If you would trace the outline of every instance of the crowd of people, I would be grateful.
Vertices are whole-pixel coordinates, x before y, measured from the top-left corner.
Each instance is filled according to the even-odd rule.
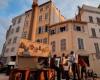
[[[51,57],[50,66],[50,67],[54,69],[56,71],[57,75],[57,80],[59,80],[64,79],[69,80],[72,73],[73,79],[74,80],[82,80],[83,78],[83,74],[86,79],[87,77],[86,69],[87,65],[86,62],[83,60],[85,59],[83,59],[77,56],[80,56],[78,55],[72,51],[71,51],[69,55],[62,54],[62,56],[60,60],[59,65],[56,64],[56,60],[55,60],[57,56],[55,54],[52,59]]]

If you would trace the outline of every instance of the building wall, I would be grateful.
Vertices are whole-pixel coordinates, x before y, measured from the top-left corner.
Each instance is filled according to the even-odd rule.
[[[36,36],[37,34],[36,38],[36,42],[37,40],[41,40],[43,42],[44,39],[47,39],[47,44],[48,42],[48,31],[46,32],[45,30],[47,25],[48,28],[50,24],[51,25],[60,21],[60,22],[66,20],[64,18],[54,4],[50,1],[48,2],[47,2],[43,4],[39,5],[39,10],[38,11],[39,13],[38,20],[37,32]],[[30,24],[31,20],[31,16],[32,10],[30,10],[26,12],[26,15],[29,15],[28,17],[26,16],[25,21],[23,34],[23,38],[27,37],[26,38],[28,39]],[[39,27],[41,27],[41,33],[38,33],[39,31]],[[39,19],[42,15],[42,19],[40,21]],[[45,18],[45,17],[47,13],[47,18]]]
[[[32,12],[32,10],[28,10],[30,11],[26,11],[25,14],[25,18],[23,30],[22,34],[22,38],[27,39],[28,39],[29,32],[31,20]]]
[[[50,30],[54,30],[57,32],[54,34],[50,35],[50,43],[48,43],[52,46],[51,42],[52,43],[54,40],[55,42],[55,48],[56,48],[54,52],[52,52],[52,55],[57,54],[59,56],[61,56],[63,53],[68,54],[73,50],[74,51],[78,54],[83,55],[89,55],[90,52],[92,52],[89,46],[91,46],[91,41],[89,40],[87,28],[87,24],[75,23],[65,23],[63,24],[59,25],[61,24],[59,24],[50,28]],[[78,41],[77,40],[78,38],[82,38],[84,43],[84,49],[82,50],[81,51],[78,47]],[[66,39],[66,49],[67,50],[61,51],[61,41],[62,39]],[[84,32],[80,31],[78,31],[74,30],[75,25],[76,26],[84,27]],[[59,31],[60,27],[64,27],[65,25],[66,29],[64,32],[61,32]]]
[[[94,45],[94,43],[98,43],[100,49],[100,24],[97,24],[97,20],[96,19],[97,17],[100,18],[100,9],[87,6],[85,6],[81,7],[85,9],[82,10],[81,8],[80,15],[81,21],[79,22],[74,22],[76,21],[70,22],[61,22],[65,20],[63,16],[61,15],[59,11],[52,2],[48,2],[48,3],[43,4],[39,6],[39,14],[38,18],[40,19],[40,16],[42,16],[42,19],[40,20],[39,20],[37,28],[36,41],[39,40],[41,41],[38,41],[44,43],[44,39],[48,39],[47,40],[46,44],[47,43],[52,46],[51,43],[51,42],[55,41],[55,48],[56,48],[54,52],[52,52],[52,56],[54,54],[58,54],[56,55],[61,56],[63,53],[68,54],[69,54],[71,50],[73,50],[78,54],[82,55],[86,55],[89,56],[90,63],[90,67],[94,69],[97,73],[100,73],[100,68],[99,70],[100,63],[100,59],[97,59],[96,55],[96,51]],[[8,33],[6,38],[7,38],[6,42],[5,43],[6,48],[5,51],[4,56],[8,57],[9,56],[16,56],[17,51],[19,46],[20,39],[24,38],[28,39],[29,29],[30,28],[31,14],[32,11],[30,10],[24,13],[24,14],[14,18],[13,20],[12,18],[12,26],[7,33]],[[78,47],[78,43],[77,39],[79,38],[82,38],[84,43],[84,49],[79,49]],[[66,49],[62,51],[61,50],[61,41],[62,39],[66,39]],[[83,32],[74,30],[75,25],[77,25],[85,28]],[[51,35],[48,34],[48,29],[46,33],[46,30],[45,32],[46,26],[50,28],[50,32],[52,29],[56,31],[56,33]],[[91,28],[94,28],[96,32],[96,37],[93,37],[92,35]],[[64,27],[65,25],[66,29],[66,30],[62,32],[60,32],[60,27]],[[93,17],[93,21],[91,24],[89,20],[89,16],[91,16]],[[14,37],[18,37],[17,41],[18,42],[14,43],[13,42]],[[16,29],[19,25],[20,27],[20,31],[18,32],[16,32]],[[21,22],[19,23],[17,23],[20,17],[21,17]],[[41,33],[37,33],[39,32],[39,27],[41,27]],[[10,50],[14,47],[16,49],[13,51]],[[9,45],[8,43],[11,38],[12,40]],[[45,17],[47,13],[47,20]],[[52,25],[56,23],[60,23],[55,25]],[[15,30],[13,31],[15,32],[11,33],[13,29]],[[88,23],[82,23],[80,22],[85,22],[84,21]],[[8,58],[9,60],[11,59],[9,58]],[[9,49],[8,51],[6,50]],[[16,25],[15,23],[16,21]],[[61,23],[63,24],[60,24]]]
[[[6,40],[5,45],[6,47],[4,55],[5,57],[16,56],[17,51],[19,46],[19,44],[22,34],[24,25],[25,15],[26,14],[23,14],[17,17],[12,20],[12,27],[10,28],[9,35]],[[19,26],[19,29],[16,33],[16,31],[18,28]],[[17,39],[14,41],[15,36]],[[19,20],[20,18],[20,22]],[[18,23],[18,21],[19,21],[19,22]],[[10,61],[10,58],[9,59]]]
[[[70,32],[66,30],[65,32],[60,33],[59,29],[62,25],[62,28],[64,25],[67,29],[68,27],[66,23],[65,24],[54,26],[51,28],[50,27],[50,32],[51,30],[55,30],[56,33],[51,35],[50,34],[49,40],[50,38],[49,42],[49,46],[50,44],[52,47],[51,42],[55,41],[55,51],[52,51],[52,55],[57,54],[59,56],[61,56],[63,53],[68,54],[69,46],[67,45],[71,43],[69,41],[70,37],[69,39],[70,35],[69,37]],[[66,45],[67,43],[66,48],[66,50],[62,52],[60,46],[61,48],[60,43],[61,39],[66,39]],[[71,45],[70,46],[71,48]]]
[[[6,39],[7,37],[5,44],[6,49],[5,50],[4,55],[5,57],[9,57],[8,61],[9,61],[11,56],[16,56],[16,55],[19,45],[20,40],[24,38],[27,39],[28,39],[29,32],[31,19],[32,15],[32,9],[31,9],[27,11],[21,15],[18,16],[12,19],[12,24],[7,32]],[[40,42],[44,42],[45,41],[45,43],[48,43],[49,39],[48,41],[49,36],[48,38],[48,32],[45,32],[45,26],[48,26],[48,28],[50,24],[54,24],[54,23],[58,22],[58,19],[62,21],[64,20],[64,17],[62,16],[61,15],[57,9],[51,1],[47,2],[43,4],[39,5],[39,14],[38,19],[42,14],[42,20],[38,22],[36,38],[37,41],[38,39],[43,40]],[[38,34],[38,27],[41,26],[42,28],[42,33],[40,34]],[[16,28],[19,27],[20,27],[20,31],[18,32],[16,32]],[[13,41],[16,36],[17,38],[17,39],[16,43],[13,43]],[[21,20],[19,24],[18,22],[20,18],[21,18]],[[11,41],[8,45],[8,43],[11,38]],[[47,13],[47,18],[45,18],[45,17]],[[55,18],[53,21],[53,17],[55,16]],[[14,48],[14,49],[12,52],[11,49]],[[43,9],[41,12],[41,8]],[[13,32],[12,34],[12,30],[14,30]],[[45,40],[46,38],[48,40]],[[60,19],[59,17],[60,15]]]
[[[62,16],[59,9],[57,8],[56,7],[52,2],[51,7],[51,16],[50,21],[50,25],[60,22],[64,21],[65,20],[64,16]]]
[[[38,26],[37,32],[36,41],[39,40],[40,40],[40,42],[44,43],[44,39],[47,39],[47,42],[46,43],[50,42],[49,41],[48,29],[47,32],[45,31],[46,27],[47,26],[49,30],[49,26],[55,23],[56,23],[66,20],[64,18],[59,11],[52,2],[49,2],[49,3],[42,6],[39,6],[39,17],[42,16],[42,21],[37,22],[39,23]],[[48,18],[46,20],[45,17],[46,12],[48,14]],[[41,33],[37,33],[39,32],[39,27],[41,27],[42,31],[41,29]],[[42,11],[40,10],[43,9]]]
[[[91,6],[83,6],[83,8],[81,9],[81,14],[80,15],[81,15],[81,21],[85,21],[88,22],[88,34],[89,34],[89,37],[92,42],[91,42],[91,47],[90,47],[92,52],[91,52],[91,55],[90,55],[90,65],[91,65],[91,67],[94,71],[97,72],[98,74],[100,74],[100,69],[99,69],[99,66],[100,66],[100,52],[99,53],[96,53],[96,50],[94,45],[94,43],[98,43],[98,46],[99,46],[99,51],[100,51],[100,24],[97,23],[97,18],[100,18],[100,9],[95,7],[91,7]],[[94,28],[96,33],[96,37],[93,37],[92,33],[91,28]],[[91,22],[89,21],[89,16],[92,16],[93,22]],[[98,56],[95,55],[98,54]],[[98,59],[97,57],[99,57]]]

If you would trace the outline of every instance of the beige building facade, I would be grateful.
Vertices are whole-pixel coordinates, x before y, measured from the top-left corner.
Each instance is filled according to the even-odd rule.
[[[5,49],[3,53],[5,58],[6,57],[7,57],[7,61],[12,61],[10,60],[15,61],[16,59],[16,57],[15,57],[18,49],[20,40],[22,35],[24,25],[25,15],[26,14],[22,14],[22,15],[16,17],[12,19],[12,24],[9,28],[9,29],[6,34],[6,40],[5,45]]]
[[[86,21],[87,22],[88,30],[89,38],[92,42],[91,41],[91,46],[88,47],[90,47],[92,52],[91,51],[90,62],[92,64],[90,64],[93,70],[99,74],[100,74],[100,67],[99,69],[100,63],[100,7],[98,7],[98,8],[85,5],[83,5],[82,8],[79,8],[79,12],[77,17],[75,18],[79,21]]]
[[[21,15],[18,16],[12,19],[12,25],[10,26],[8,32],[7,30],[5,45],[5,49],[3,49],[3,53],[6,58],[7,56],[7,60],[8,62],[11,61],[15,61],[16,59],[17,52],[19,47],[19,42],[20,44],[21,39],[28,39],[29,41],[30,35],[30,31],[32,26],[31,25],[32,13],[32,9],[31,9],[27,11]],[[55,6],[52,1],[48,1],[48,2],[42,4],[38,6],[38,24],[36,32],[36,40],[37,42],[48,43],[49,39],[48,41],[48,38],[49,34],[48,36],[49,25],[59,22],[63,21],[65,20],[63,16],[61,15],[59,11]]]
[[[73,51],[78,54],[82,57],[84,57],[87,62],[92,69],[98,74],[100,74],[100,67],[99,69],[100,63],[100,10],[99,6],[98,8],[85,5],[82,6],[82,8],[79,8],[79,12],[77,16],[76,15],[76,20],[69,20],[65,21],[64,17],[60,14],[60,12],[51,1],[49,1],[45,3],[38,6],[39,7],[38,10],[39,15],[38,18],[38,25],[36,31],[36,42],[40,42],[42,43],[49,44],[51,47],[51,51],[52,55],[57,54],[57,56],[61,56],[64,52],[66,55],[70,53],[70,51]],[[32,14],[32,10],[28,10],[30,11],[26,11],[22,16],[21,14],[22,21],[19,25],[17,22],[17,18],[19,23],[20,20],[20,16],[19,16],[13,19],[12,22],[13,23],[12,25],[7,32],[7,39],[5,43],[5,47],[6,47],[4,51],[4,56],[9,57],[9,60],[7,61],[11,61],[11,57],[16,55],[19,46],[18,42],[19,43],[21,39],[29,39],[30,35],[30,30]],[[17,33],[16,34],[16,30],[13,34],[13,28],[15,31],[18,26],[20,26],[21,30]],[[17,42],[16,41],[16,37],[18,37]],[[17,24],[15,26],[15,21]],[[12,39],[13,37],[13,43],[12,41],[11,37]],[[15,51],[14,49],[15,47]]]
[[[56,54],[59,56],[62,56],[63,53],[67,55],[70,54],[71,51],[76,51],[74,52],[80,55],[87,56],[88,56],[91,51],[90,47],[88,46],[91,46],[91,42],[87,42],[89,41],[89,37],[87,27],[87,22],[83,22],[72,20],[69,20],[56,24],[50,26],[50,35],[49,40],[50,38],[50,43],[49,43],[52,47],[52,53],[53,55]]]
[[[39,14],[38,19],[38,24],[36,34],[36,40],[37,42],[48,43],[48,34],[49,26],[55,23],[57,23],[65,20],[64,16],[62,16],[60,12],[53,3],[52,1],[49,1],[47,2],[40,5],[39,4],[38,12],[38,16]],[[24,26],[23,37],[23,38],[28,39],[28,36],[30,36],[29,32],[31,19],[32,14],[32,10],[30,10],[26,12],[26,15],[30,15],[26,18],[26,23],[25,24],[27,25]]]

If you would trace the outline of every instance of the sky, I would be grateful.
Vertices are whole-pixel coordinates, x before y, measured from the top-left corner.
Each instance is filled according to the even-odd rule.
[[[27,10],[31,8],[32,2],[32,0],[0,0],[0,53],[1,53],[3,45],[6,39],[5,36],[6,38],[6,32],[9,27],[9,26],[11,23],[11,19],[14,18],[14,17],[19,15],[23,13]],[[53,2],[60,11],[62,15],[63,15],[68,19],[73,18],[77,12],[78,11],[77,6],[82,6],[84,4],[96,7],[100,4],[100,0],[52,0]],[[39,4],[41,4],[49,0],[39,0]]]

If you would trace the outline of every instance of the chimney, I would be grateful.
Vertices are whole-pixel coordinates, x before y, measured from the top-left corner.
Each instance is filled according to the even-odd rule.
[[[38,25],[38,7],[39,9],[38,4],[38,0],[33,0],[32,11],[31,19],[29,32],[28,39],[33,41],[34,43],[35,41],[36,36],[36,32]]]

